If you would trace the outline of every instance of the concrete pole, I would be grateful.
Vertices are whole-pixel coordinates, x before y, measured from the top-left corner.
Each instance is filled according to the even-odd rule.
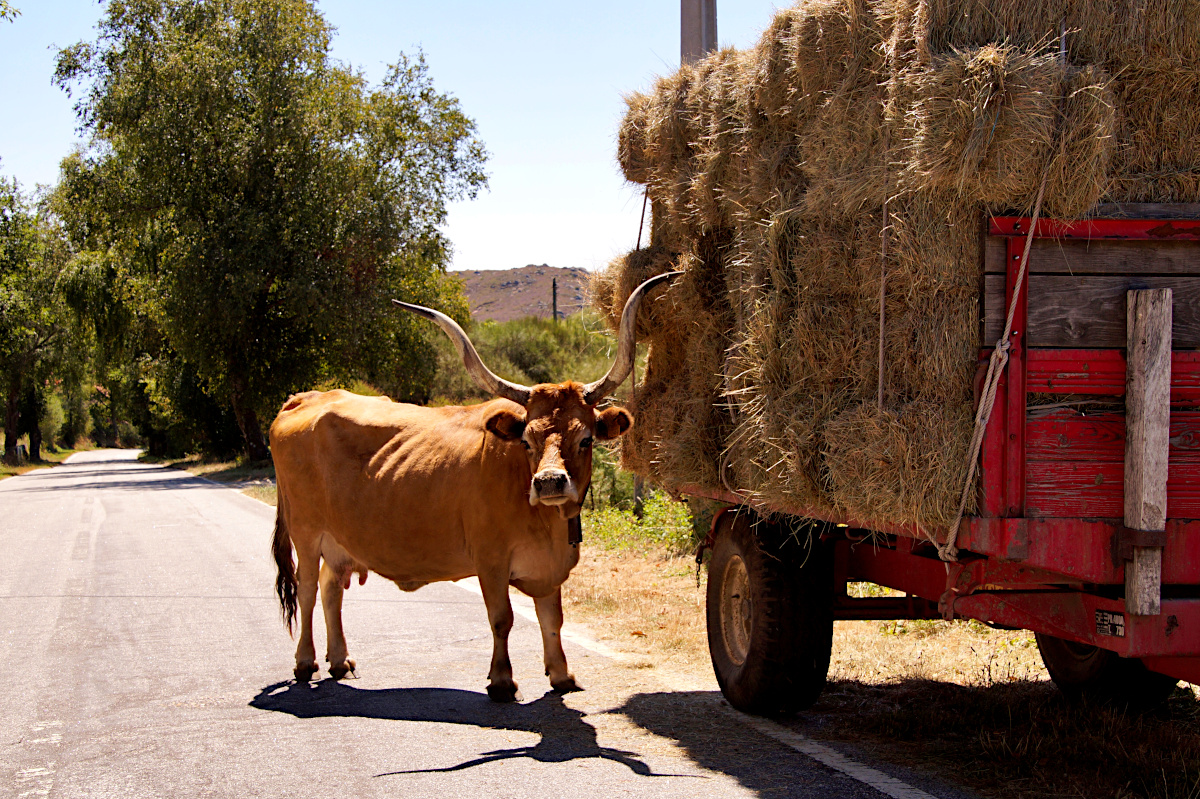
[[[717,23],[716,0],[681,0],[681,62],[686,65],[694,62],[717,49]]]

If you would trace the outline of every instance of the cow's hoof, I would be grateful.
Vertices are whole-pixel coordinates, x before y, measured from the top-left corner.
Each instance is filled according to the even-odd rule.
[[[572,674],[565,679],[557,682],[551,682],[552,691],[557,694],[563,694],[585,690],[578,683]]]
[[[313,676],[320,670],[316,663],[307,663],[309,664],[297,665],[294,670],[294,675],[297,683],[305,683],[310,682]]]
[[[520,697],[518,687],[514,681],[506,684],[490,684],[487,688],[487,692],[490,699],[495,702],[508,703],[519,701]]]
[[[348,673],[355,674],[356,666],[354,659],[346,659],[343,663],[337,666],[331,666],[329,672],[332,678],[336,680],[342,680]]]

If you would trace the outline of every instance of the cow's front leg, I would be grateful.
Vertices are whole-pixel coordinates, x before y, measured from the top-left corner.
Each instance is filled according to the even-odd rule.
[[[508,647],[508,636],[515,621],[508,594],[508,572],[501,573],[479,574],[479,581],[488,615],[493,637],[493,653],[489,675],[489,684],[487,690],[490,699],[499,702],[512,702],[518,699],[518,687],[513,679]]]
[[[561,631],[563,620],[561,597],[561,588],[556,588],[551,594],[534,600],[543,643],[546,672],[554,692],[565,693],[582,690],[569,670],[561,641]]]
[[[355,671],[355,662],[347,657],[347,646],[342,625],[341,612],[344,588],[341,575],[324,562],[320,570],[320,590],[326,625],[327,639],[327,657],[330,675],[335,679],[342,679],[347,673]]]
[[[308,682],[319,669],[315,656],[315,648],[313,638],[313,615],[316,599],[320,561],[319,555],[304,554],[297,547],[297,599],[299,608],[300,636],[296,651],[296,663],[294,674],[297,682]]]

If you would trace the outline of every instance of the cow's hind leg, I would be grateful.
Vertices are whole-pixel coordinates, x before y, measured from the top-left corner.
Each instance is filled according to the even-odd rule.
[[[327,657],[330,675],[335,679],[342,679],[347,673],[355,671],[355,662],[347,657],[347,646],[342,625],[341,613],[343,596],[343,570],[331,567],[327,559],[320,569],[320,590],[326,625],[327,641]]]
[[[317,662],[313,636],[313,614],[318,586],[318,574],[320,566],[319,553],[303,551],[297,546],[297,599],[299,607],[300,636],[296,651],[296,663],[294,674],[297,682],[308,682],[319,669]]]
[[[499,702],[512,702],[518,699],[518,687],[513,679],[508,647],[508,637],[515,620],[508,594],[508,572],[480,574],[479,581],[492,631],[494,645],[487,690],[490,699]]]
[[[561,588],[548,595],[534,600],[543,643],[546,672],[554,692],[565,693],[582,690],[569,670],[561,641],[561,631],[563,620],[561,597]]]

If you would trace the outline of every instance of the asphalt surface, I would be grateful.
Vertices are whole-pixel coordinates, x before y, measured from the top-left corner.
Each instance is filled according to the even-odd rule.
[[[561,697],[548,692],[536,625],[519,616],[511,637],[512,661],[524,700],[518,705],[493,705],[484,693],[491,643],[482,599],[458,586],[438,583],[407,595],[376,575],[347,593],[344,615],[351,656],[359,662],[358,678],[298,685],[291,681],[294,645],[280,622],[269,549],[274,510],[231,489],[174,470],[137,463],[134,452],[104,450],[76,455],[68,465],[0,481],[0,523],[5,543],[0,570],[0,797],[489,797],[838,797],[872,799],[885,795],[738,721],[713,692],[671,690],[648,669],[623,664],[567,641],[567,656],[585,691]],[[318,622],[317,655],[324,653],[323,625]]]

